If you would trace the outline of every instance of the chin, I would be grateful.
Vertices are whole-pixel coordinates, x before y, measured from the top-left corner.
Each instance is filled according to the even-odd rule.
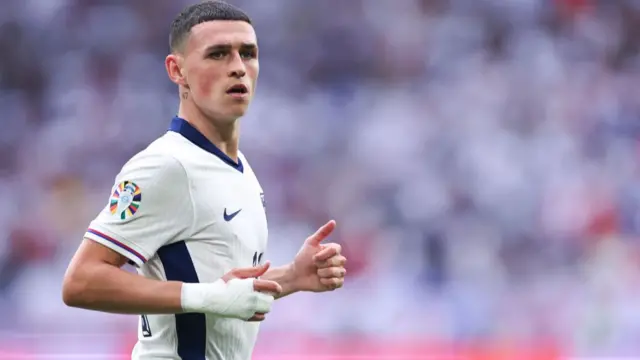
[[[244,116],[247,110],[247,106],[238,104],[224,105],[224,111],[220,111],[220,107],[215,110],[204,110],[204,112],[209,118],[226,123],[231,123],[243,116]]]
[[[231,120],[234,120],[241,117],[245,115],[246,111],[246,109],[242,109],[242,110],[239,109],[235,111],[228,111],[225,115],[224,113],[224,118]]]
[[[238,118],[244,116],[247,111],[248,107],[248,104],[235,104],[230,106],[228,111],[227,114],[229,117]]]

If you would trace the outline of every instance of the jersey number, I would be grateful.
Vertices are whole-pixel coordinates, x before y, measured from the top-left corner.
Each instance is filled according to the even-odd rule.
[[[141,315],[141,317],[142,333],[143,337],[151,337],[152,335],[147,315]]]
[[[254,267],[262,263],[262,258],[264,253],[262,251],[261,253],[255,252],[253,256],[253,265]]]

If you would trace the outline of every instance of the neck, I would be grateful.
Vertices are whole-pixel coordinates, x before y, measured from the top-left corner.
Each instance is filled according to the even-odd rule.
[[[191,102],[181,101],[177,116],[187,121],[207,138],[212,143],[219,149],[233,160],[237,162],[238,158],[239,138],[238,121],[223,121],[209,117],[200,110]]]

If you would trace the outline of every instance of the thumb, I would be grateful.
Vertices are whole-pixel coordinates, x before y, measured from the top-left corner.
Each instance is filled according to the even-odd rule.
[[[321,227],[312,235],[305,240],[305,244],[315,246],[317,246],[333,232],[336,226],[335,220],[331,220]]]
[[[270,266],[270,262],[266,261],[264,264],[253,267],[247,268],[242,268],[233,270],[229,273],[232,278],[244,279],[251,278],[256,278],[261,276],[268,270]]]

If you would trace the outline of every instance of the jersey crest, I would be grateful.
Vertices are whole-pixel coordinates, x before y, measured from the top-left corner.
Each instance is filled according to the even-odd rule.
[[[110,211],[112,215],[116,216],[120,219],[123,220],[134,215],[139,209],[141,201],[141,188],[133,182],[129,181],[123,181],[115,187],[110,199]]]

